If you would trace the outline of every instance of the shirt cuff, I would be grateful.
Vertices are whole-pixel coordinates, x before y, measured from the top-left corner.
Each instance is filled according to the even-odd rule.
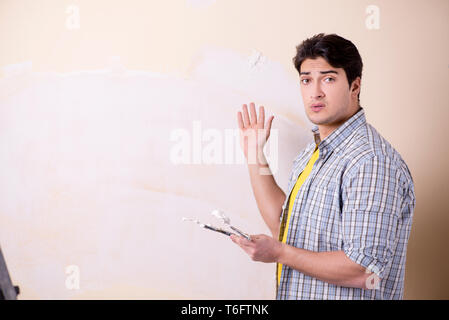
[[[349,259],[365,268],[369,271],[374,273],[380,278],[382,279],[385,268],[387,264],[387,261],[381,261],[375,257],[372,256],[363,252],[351,250],[344,250],[344,252]]]

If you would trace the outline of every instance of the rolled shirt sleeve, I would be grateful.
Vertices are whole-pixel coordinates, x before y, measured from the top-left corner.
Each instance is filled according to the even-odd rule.
[[[402,195],[401,172],[392,160],[384,156],[372,156],[350,170],[347,177],[343,177],[342,192],[342,200],[343,204],[342,215],[343,250],[350,259],[382,278],[385,269],[391,261],[395,244],[397,225],[401,213]]]

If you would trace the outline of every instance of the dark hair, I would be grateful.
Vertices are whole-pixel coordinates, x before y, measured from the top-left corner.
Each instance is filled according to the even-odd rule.
[[[296,54],[293,60],[294,65],[297,71],[300,72],[301,65],[304,60],[308,58],[313,59],[320,57],[324,58],[330,65],[336,68],[343,68],[345,71],[349,85],[350,86],[357,77],[362,77],[362,71],[363,65],[361,57],[355,45],[350,41],[335,34],[327,34],[321,33],[303,41],[301,44],[296,47]],[[360,93],[358,93],[358,98],[359,100]]]

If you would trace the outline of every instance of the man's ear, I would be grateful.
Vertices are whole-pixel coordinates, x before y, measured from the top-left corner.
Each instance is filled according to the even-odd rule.
[[[361,79],[362,78],[358,77],[352,82],[351,86],[350,91],[352,97],[357,97],[360,92],[361,86]]]

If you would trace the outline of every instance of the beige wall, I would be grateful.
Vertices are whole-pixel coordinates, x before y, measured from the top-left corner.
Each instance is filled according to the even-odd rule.
[[[191,129],[193,120],[201,120],[204,127],[222,130],[235,127],[235,113],[240,104],[252,101],[265,105],[275,115],[279,132],[279,171],[276,176],[281,186],[285,187],[291,159],[297,151],[291,145],[303,146],[309,137],[296,82],[297,76],[291,62],[297,43],[317,33],[336,33],[354,42],[359,49],[364,63],[361,98],[368,120],[403,156],[414,177],[417,203],[408,250],[405,287],[405,299],[449,299],[448,205],[446,188],[448,156],[447,138],[449,63],[448,22],[449,2],[445,0],[407,1],[368,1],[362,0],[321,1],[227,0],[119,1],[1,0],[0,5],[0,65],[4,71],[0,79],[2,176],[0,210],[0,241],[14,282],[22,287],[21,298],[158,298],[273,298],[272,267],[253,263],[223,239],[178,222],[184,214],[174,212],[181,209],[192,216],[219,207],[226,208],[241,226],[254,233],[267,231],[257,214],[244,165],[195,165],[174,166],[170,161],[170,133],[177,128]],[[65,267],[72,264],[80,267],[81,289],[73,291],[65,288]],[[161,273],[168,277],[180,269],[162,266],[177,263],[173,254],[182,257],[186,269],[167,283],[151,275]],[[379,29],[367,29],[368,5],[376,5],[380,10]],[[266,58],[257,69],[247,68],[255,50]],[[74,12],[65,12],[71,4],[79,8],[79,28],[70,29]],[[202,270],[208,270],[207,276],[220,275],[211,288],[201,282]],[[269,280],[262,284],[253,271]],[[141,255],[137,247],[152,254]],[[226,258],[216,257],[218,248]],[[133,278],[123,277],[130,272],[137,275]]]

